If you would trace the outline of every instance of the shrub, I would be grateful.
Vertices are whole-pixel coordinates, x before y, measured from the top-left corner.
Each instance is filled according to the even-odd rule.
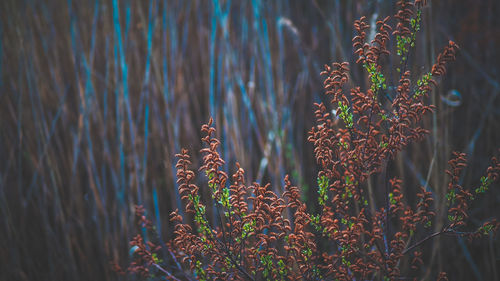
[[[427,103],[429,93],[446,71],[446,64],[454,59],[458,47],[452,40],[438,56],[435,64],[426,73],[410,74],[408,66],[420,26],[421,9],[425,1],[399,1],[394,32],[388,17],[376,23],[376,32],[369,43],[367,38],[370,27],[364,17],[354,23],[357,34],[353,39],[353,47],[358,57],[356,62],[367,72],[368,86],[348,89],[349,75],[349,63],[334,63],[321,73],[325,76],[324,87],[330,104],[318,103],[314,112],[317,124],[310,130],[308,140],[314,145],[314,156],[318,165],[318,211],[310,211],[301,198],[301,190],[293,185],[288,175],[284,179],[284,193],[276,194],[269,184],[246,183],[243,169],[237,164],[231,179],[221,168],[226,164],[218,152],[219,141],[214,135],[213,119],[201,128],[204,135],[203,164],[199,170],[205,174],[215,207],[214,221],[209,220],[206,206],[200,196],[200,188],[195,182],[188,151],[184,149],[178,154],[177,173],[179,192],[185,204],[186,215],[182,216],[178,210],[171,214],[171,220],[176,223],[174,240],[162,247],[156,237],[154,226],[144,215],[144,209],[137,206],[137,220],[144,234],[136,236],[131,243],[135,260],[127,270],[146,276],[163,275],[170,280],[187,279],[210,280],[214,279],[249,280],[386,280],[414,278],[418,276],[425,257],[420,248],[430,240],[441,235],[463,236],[472,239],[484,234],[495,233],[500,225],[495,219],[483,223],[481,227],[473,229],[467,225],[468,209],[473,199],[486,191],[499,176],[500,164],[494,157],[478,188],[469,190],[460,185],[461,172],[466,165],[466,155],[455,152],[446,172],[449,178],[446,197],[439,201],[446,201],[446,212],[437,212],[438,205],[433,202],[438,196],[428,186],[417,188],[406,186],[399,178],[389,178],[388,167],[391,160],[411,143],[422,140],[430,132],[421,127],[422,119],[435,108]],[[392,86],[391,67],[387,65],[391,35],[395,38],[395,49],[397,64],[394,68],[398,83]],[[447,222],[434,232],[431,227],[440,213],[447,217]],[[373,186],[367,183],[371,177],[378,177],[380,184]],[[447,280],[446,273],[440,272],[436,279]],[[417,198],[414,203],[406,197]]]

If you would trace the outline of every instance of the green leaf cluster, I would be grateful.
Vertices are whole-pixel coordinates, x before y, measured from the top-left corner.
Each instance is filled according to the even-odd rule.
[[[350,108],[348,105],[344,105],[340,100],[338,103],[338,108],[340,111],[339,117],[342,119],[348,128],[352,128],[353,126],[353,116],[351,112],[350,114]]]
[[[477,194],[486,192],[493,181],[491,178],[483,176],[480,180],[481,182],[481,183],[480,187],[475,189],[475,191]]]
[[[418,87],[414,94],[414,98],[416,98],[424,94],[424,90],[421,89],[422,86],[427,86],[429,83],[432,77],[432,73],[430,72],[429,72],[425,74],[418,80],[417,81],[417,85]]]
[[[329,184],[329,180],[326,176],[322,176],[317,179],[318,187],[318,195],[319,193],[318,201],[321,206],[324,206],[326,202],[328,199],[328,193],[327,195]]]
[[[387,89],[386,80],[386,79],[382,73],[377,69],[377,65],[374,63],[370,63],[368,64],[364,64],[364,67],[367,71],[368,72],[371,84],[371,88],[370,88],[374,94],[378,92],[378,90],[383,89]]]

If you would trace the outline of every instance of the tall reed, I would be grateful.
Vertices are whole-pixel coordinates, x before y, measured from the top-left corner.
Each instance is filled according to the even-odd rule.
[[[135,204],[143,204],[165,242],[171,239],[174,226],[168,219],[169,212],[182,207],[175,180],[175,155],[183,146],[190,149],[195,167],[201,163],[198,126],[213,115],[222,154],[228,164],[227,173],[232,174],[237,158],[248,179],[271,183],[278,195],[286,173],[301,190],[301,197],[309,199],[308,211],[316,211],[316,173],[312,147],[307,141],[307,132],[314,122],[312,103],[325,100],[318,71],[325,61],[349,61],[352,67],[356,59],[351,50],[352,24],[364,14],[371,21],[394,12],[394,5],[389,1],[324,1],[298,2],[168,0],[122,1],[0,0],[0,215],[0,280],[112,280],[116,277],[108,265],[108,260],[124,260],[128,255],[127,242],[137,233],[133,226]],[[432,64],[439,50],[450,38],[462,46],[458,58],[430,99],[438,107],[432,118],[424,119],[424,127],[432,129],[431,137],[399,154],[390,169],[407,183],[427,185],[443,196],[446,192],[444,170],[452,150],[466,151],[473,169],[466,169],[461,181],[463,186],[475,186],[500,140],[498,125],[498,85],[497,80],[499,4],[494,0],[446,0],[429,2],[423,14],[421,31],[411,65],[413,72]],[[455,275],[478,280],[496,279],[498,241],[493,238],[470,245],[455,239],[437,239],[449,252],[434,251],[432,263],[439,268],[454,268]],[[496,189],[490,189],[494,196],[479,197],[471,207],[474,222],[498,211],[499,200]],[[351,67],[351,83],[366,85],[362,68]],[[455,88],[462,98],[454,103],[448,91]],[[209,192],[203,187],[202,198],[210,198]],[[210,219],[216,210],[208,208]]]

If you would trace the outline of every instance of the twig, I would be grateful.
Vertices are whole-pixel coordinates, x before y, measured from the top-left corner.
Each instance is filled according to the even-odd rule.
[[[167,275],[167,277],[172,279],[173,280],[180,281],[180,279],[178,279],[169,272],[162,267],[156,263],[153,263],[153,267],[154,265],[155,267],[166,275]]]
[[[425,242],[435,237],[445,233],[451,232],[451,230],[445,228],[445,229],[442,230],[438,232],[432,234],[423,239],[411,246],[406,249],[402,252],[403,255],[415,248],[419,246]]]

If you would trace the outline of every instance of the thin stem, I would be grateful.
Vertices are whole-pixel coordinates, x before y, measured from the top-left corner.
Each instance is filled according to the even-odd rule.
[[[458,235],[462,235],[462,233],[457,232],[453,232],[451,229],[445,228],[444,229],[438,232],[436,232],[428,236],[411,246],[404,250],[402,253],[404,255],[413,249],[419,246],[429,240],[433,238],[442,234],[448,233],[452,233]]]
[[[178,279],[173,275],[169,272],[159,265],[155,263],[153,263],[153,267],[154,265],[155,267],[166,275],[173,280],[180,281],[180,279]]]

